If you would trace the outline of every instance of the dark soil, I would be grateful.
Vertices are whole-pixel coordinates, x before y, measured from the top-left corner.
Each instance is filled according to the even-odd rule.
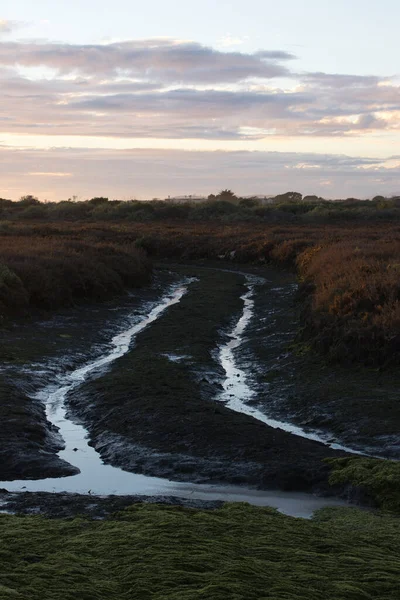
[[[208,501],[182,498],[171,496],[141,496],[129,495],[123,496],[111,495],[104,497],[79,494],[35,492],[24,492],[12,493],[0,490],[0,510],[6,512],[22,515],[44,515],[51,518],[70,518],[78,516],[84,516],[99,519],[108,517],[134,504],[144,503],[204,509],[215,509],[225,504],[221,501]]]
[[[4,481],[15,479],[39,479],[45,477],[60,477],[77,474],[80,470],[57,457],[57,452],[63,447],[63,443],[56,433],[56,429],[46,418],[44,406],[40,403],[32,399],[21,390],[3,379],[0,383],[0,480]]]
[[[186,296],[151,326],[138,335],[133,351],[116,361],[106,375],[85,384],[71,394],[68,399],[71,415],[83,420],[88,428],[92,443],[105,461],[131,471],[194,482],[223,482],[289,490],[310,490],[327,491],[328,466],[322,462],[323,458],[344,455],[317,443],[272,428],[248,416],[231,411],[216,400],[220,387],[221,369],[215,359],[215,352],[226,331],[241,312],[242,304],[239,298],[245,281],[243,275],[193,267],[190,272],[200,279],[191,285]],[[179,361],[170,361],[168,354],[186,357]]]
[[[296,423],[306,429],[325,432],[328,439],[361,451],[388,458],[400,459],[400,404],[399,400],[400,374],[394,369],[384,371],[362,367],[327,364],[304,344],[296,343],[301,305],[296,298],[296,286],[291,283],[288,274],[282,274],[271,278],[267,275],[266,283],[255,287],[255,319],[250,322],[245,340],[237,357],[238,362],[247,369],[253,370],[253,384],[258,391],[256,405],[264,412],[275,418]]]
[[[156,301],[164,292],[166,287],[177,280],[177,276],[165,270],[160,276],[156,276],[152,285],[146,289],[131,293],[112,301],[65,310],[45,319],[26,319],[1,330],[0,346],[0,481],[20,479],[37,479],[51,477],[61,477],[75,474],[80,471],[59,458],[57,454],[63,447],[63,441],[57,434],[57,428],[47,420],[43,403],[34,398],[35,392],[56,381],[58,376],[103,353],[108,346],[111,337],[129,324],[132,313],[146,312],[146,303]]]
[[[36,390],[56,380],[58,375],[102,354],[107,349],[111,336],[127,327],[131,312],[146,313],[146,302],[158,299],[168,285],[182,277],[193,276],[198,278],[184,298],[139,335],[131,352],[114,363],[108,372],[78,388],[69,398],[70,414],[84,420],[94,445],[105,461],[131,471],[186,481],[229,483],[290,490],[331,491],[327,483],[330,468],[321,459],[343,456],[323,445],[273,429],[245,415],[232,412],[218,401],[223,373],[215,352],[244,307],[239,295],[245,292],[245,278],[237,266],[216,262],[189,266],[165,264],[158,272],[152,287],[112,302],[66,310],[45,321],[22,323],[4,331],[0,380],[0,416],[3,424],[0,433],[0,480],[58,477],[75,473],[76,469],[56,457],[62,443],[46,418],[42,404],[32,399]],[[287,420],[331,434],[332,438],[353,447],[370,448],[384,456],[395,456],[400,420],[398,409],[396,377],[376,372],[328,366],[307,352],[303,345],[293,346],[298,321],[294,275],[261,267],[242,268],[248,272],[265,276],[266,282],[255,287],[255,316],[237,353],[237,362],[251,374],[251,385],[259,392],[254,402],[271,417]]]

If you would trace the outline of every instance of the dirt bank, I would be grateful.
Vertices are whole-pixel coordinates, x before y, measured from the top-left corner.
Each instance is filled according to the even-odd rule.
[[[101,356],[106,349],[112,336],[131,322],[132,315],[146,313],[147,306],[157,301],[167,286],[176,280],[178,276],[166,271],[160,276],[156,276],[151,286],[111,301],[64,310],[44,319],[31,319],[15,323],[2,330],[0,350],[0,481],[67,476],[79,472],[76,468],[60,459],[57,454],[63,447],[63,441],[57,434],[57,428],[47,420],[44,404],[34,397],[38,391],[56,383],[59,377],[94,357]]]
[[[137,496],[133,495],[121,496],[112,495],[104,497],[89,495],[61,493],[56,494],[43,492],[24,492],[12,493],[0,490],[0,510],[17,514],[34,515],[43,515],[54,518],[66,518],[78,516],[85,516],[97,519],[105,518],[125,509],[130,506],[140,503],[169,505],[170,506],[184,506],[189,508],[208,509],[213,509],[223,505],[223,501],[210,501],[181,498],[173,496]]]
[[[0,382],[0,421],[1,425],[0,442],[0,480],[25,479],[39,479],[45,477],[62,477],[75,474],[80,471],[58,457],[57,453],[63,446],[63,442],[57,435],[57,431],[46,418],[44,406],[31,398],[20,389],[18,389],[5,379]]]

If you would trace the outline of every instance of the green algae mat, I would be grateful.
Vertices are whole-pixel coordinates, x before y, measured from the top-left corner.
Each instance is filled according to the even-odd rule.
[[[381,600],[398,600],[400,596],[400,519],[394,515],[366,512],[355,509],[323,509],[310,521],[283,516],[272,509],[258,508],[243,504],[227,504],[216,510],[203,510],[140,504],[103,521],[80,518],[70,519],[49,519],[42,517],[0,515],[0,599],[41,600],[122,600],[126,599],[183,600],[195,599],[214,600],[358,600],[375,598]]]
[[[363,457],[343,457],[345,458],[333,459],[328,458],[324,461],[331,466],[332,470],[329,480],[331,485],[344,485],[349,484],[362,491],[365,491],[368,495],[379,508],[396,513],[400,516],[400,462],[396,461],[376,459]]]

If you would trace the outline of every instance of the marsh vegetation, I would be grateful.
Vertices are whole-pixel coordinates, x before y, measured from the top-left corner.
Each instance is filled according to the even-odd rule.
[[[311,524],[250,506],[232,505],[210,511],[139,506],[99,523],[88,518],[68,521],[12,516],[1,516],[3,576],[0,589],[3,598],[67,598],[60,586],[60,572],[67,578],[70,592],[81,597],[224,598],[395,598],[399,563],[397,522],[400,504],[398,377],[395,370],[400,360],[400,244],[396,219],[331,219],[329,223],[305,218],[310,211],[286,211],[291,217],[258,213],[258,220],[221,217],[201,219],[172,213],[161,218],[155,205],[147,218],[100,218],[96,212],[129,210],[104,201],[84,204],[82,218],[51,216],[54,207],[38,204],[8,209],[0,226],[0,350],[1,480],[31,480],[52,477],[74,479],[74,463],[60,459],[63,441],[36,393],[64,383],[84,365],[100,364],[64,395],[67,417],[83,425],[94,449],[108,465],[131,472],[191,483],[233,484],[247,487],[337,495],[389,512],[371,514],[351,509],[320,512]],[[231,355],[239,376],[253,392],[244,400],[249,414],[229,409],[230,390],[220,356],[242,314],[249,276],[258,281],[252,292],[252,315]],[[188,281],[186,293],[147,327],[140,330],[124,353],[109,362],[101,361],[110,351],[110,340],[147,316],[169,287]],[[300,435],[289,434],[274,423],[289,423]],[[23,210],[39,208],[43,216],[24,216]],[[271,424],[256,419],[257,410],[268,416]],[[237,211],[255,211],[256,206],[242,204]],[[222,208],[219,199],[202,210]],[[350,450],[381,457],[355,456]],[[105,578],[94,581],[100,566]],[[141,556],[141,572],[132,567]],[[299,597],[299,580],[305,593]]]
[[[361,600],[374,598],[381,600],[397,600],[400,545],[399,519],[393,516],[375,515],[352,509],[326,509],[316,515],[313,521],[285,517],[270,509],[263,509],[240,504],[227,505],[221,508],[209,511],[162,506],[138,505],[103,521],[80,518],[66,520],[29,516],[21,517],[1,515],[0,596],[5,599],[18,598],[33,600],[73,600],[77,597],[97,600],[129,598],[223,600],[227,599],[320,600]]]

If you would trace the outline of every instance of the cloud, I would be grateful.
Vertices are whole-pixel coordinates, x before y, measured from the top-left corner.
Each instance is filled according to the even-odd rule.
[[[62,200],[77,194],[82,199],[99,195],[122,199],[162,197],[177,194],[208,194],[227,187],[242,195],[279,193],[292,189],[308,194],[315,194],[333,197],[371,197],[378,194],[399,193],[400,167],[387,168],[385,161],[373,158],[349,157],[345,155],[277,152],[192,152],[164,150],[127,150],[121,151],[82,149],[75,150],[69,149],[29,150],[0,147],[0,178],[2,185],[0,196],[16,199],[25,194],[31,193],[50,200]],[[46,173],[66,173],[69,177],[46,176]],[[39,164],[43,176],[34,175]]]
[[[175,113],[181,114],[184,110],[193,116],[204,116],[212,118],[218,116],[260,108],[267,111],[269,106],[290,107],[312,100],[303,94],[288,94],[276,92],[264,93],[239,91],[237,92],[210,90],[182,89],[175,89],[161,93],[134,95],[128,94],[110,95],[99,98],[79,100],[70,104],[70,108],[81,110],[116,111],[156,112]]]
[[[325,151],[325,138],[338,138],[337,148],[348,137],[382,141],[400,139],[400,84],[395,78],[334,73],[297,73],[294,55],[280,49],[265,49],[252,53],[234,51],[226,44],[224,51],[192,42],[161,38],[86,45],[25,41],[0,41],[0,135],[3,140],[24,136],[47,135],[51,141],[57,136],[76,136],[70,144],[96,145],[98,139],[122,138],[134,146],[136,138],[148,138],[151,145],[163,140],[193,140],[185,146],[202,148],[202,140],[212,140],[213,147],[224,147],[227,140],[244,142],[240,146],[249,148],[248,142],[268,138],[267,145],[288,139],[302,149],[312,143]],[[307,193],[335,196],[363,196],[398,193],[399,163],[394,156],[388,161],[331,154],[272,152],[210,152],[170,150],[150,150],[50,149],[45,151],[0,147],[0,196],[16,198],[30,192],[49,199],[60,199],[72,196],[148,197],[190,193],[209,193],[227,186],[242,194],[277,193],[291,188]],[[19,24],[0,20],[0,35],[11,31]]]
[[[372,76],[366,76],[347,74],[332,74],[320,72],[312,73],[305,74],[302,78],[303,81],[307,83],[316,84],[322,87],[329,88],[362,88],[379,85],[386,78],[370,75]]]
[[[8,20],[4,19],[0,19],[0,35],[3,34],[7,34],[11,33],[14,29],[18,28],[21,24],[17,21]]]
[[[223,90],[219,89],[201,89],[190,87],[169,89],[155,82],[94,78],[29,80],[5,68],[0,74],[0,82],[3,92],[0,101],[2,131],[24,133],[34,130],[42,133],[128,137],[140,137],[226,139],[248,139],[261,138],[271,134],[286,136],[333,136],[356,135],[375,130],[395,130],[399,128],[400,103],[393,102],[398,92],[394,86],[375,87],[360,96],[351,88],[339,93],[335,88],[328,93],[314,86],[304,85],[295,91],[276,88]]]
[[[121,74],[132,77],[140,77],[170,83],[232,83],[245,80],[250,77],[272,78],[289,75],[289,70],[280,62],[293,58],[291,54],[284,52],[264,52],[253,54],[234,52],[224,52],[193,42],[188,42],[165,39],[152,39],[148,40],[129,41],[95,45],[79,45],[65,44],[5,42],[0,44],[0,65],[6,66],[21,65],[27,67],[39,66],[52,68],[63,74],[72,73],[88,76],[98,75],[107,76],[115,76]]]
[[[59,172],[29,172],[28,175],[30,176],[49,177],[71,177],[73,173]]]
[[[398,132],[400,128],[400,86],[395,80],[385,77],[321,73],[297,73],[289,68],[295,56],[283,50],[261,50],[255,53],[221,51],[193,42],[163,39],[135,40],[93,45],[74,45],[44,42],[0,42],[0,130],[4,133],[38,133],[42,134],[134,138],[233,140],[254,140],[270,136],[291,137],[358,137],[373,132]]]
[[[238,37],[239,36],[234,36],[230,34],[227,34],[220,39],[218,40],[217,45],[218,47],[225,48],[229,48],[239,46],[243,44],[248,38],[248,36]]]
[[[261,59],[266,60],[293,60],[297,57],[296,56],[292,54],[285,51],[279,51],[273,50],[271,51],[263,50],[255,53],[255,56]]]

